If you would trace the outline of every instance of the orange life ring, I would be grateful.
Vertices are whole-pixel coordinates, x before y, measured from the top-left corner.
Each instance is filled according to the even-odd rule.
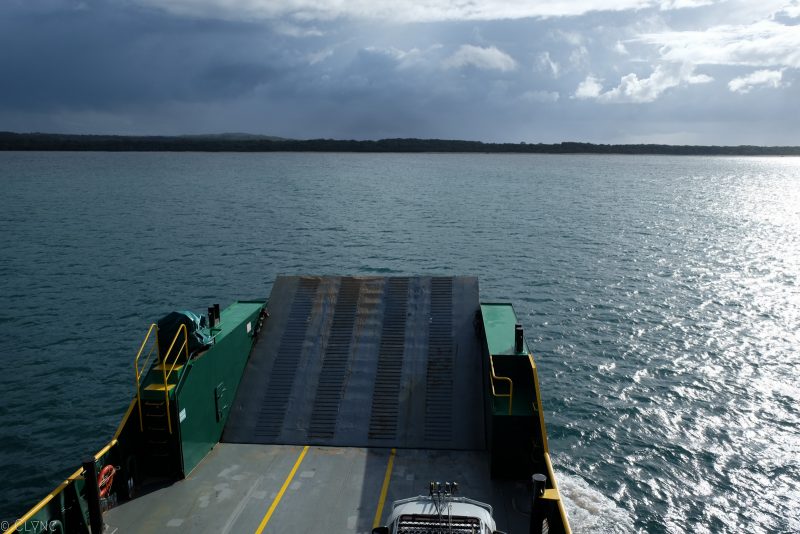
[[[113,465],[106,465],[100,472],[98,476],[99,497],[104,498],[109,495],[116,470]]]

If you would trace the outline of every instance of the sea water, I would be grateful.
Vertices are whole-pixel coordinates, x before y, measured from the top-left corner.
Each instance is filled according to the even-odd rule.
[[[567,155],[395,154],[0,153],[0,520],[16,519],[110,439],[133,394],[133,357],[149,323],[173,309],[205,310],[211,303],[267,297],[276,274],[428,275],[477,274],[483,300],[512,300],[538,361],[551,450],[574,532],[800,532],[800,524],[800,198],[800,159]]]

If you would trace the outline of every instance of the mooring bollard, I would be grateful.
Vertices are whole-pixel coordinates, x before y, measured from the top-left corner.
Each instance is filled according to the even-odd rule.
[[[531,514],[529,534],[542,534],[543,530],[543,523],[546,517],[546,503],[540,498],[544,495],[547,478],[545,475],[537,473],[532,476],[532,493]]]
[[[83,462],[84,475],[86,495],[89,514],[90,530],[92,534],[102,534],[104,528],[97,477],[95,459],[92,458]]]

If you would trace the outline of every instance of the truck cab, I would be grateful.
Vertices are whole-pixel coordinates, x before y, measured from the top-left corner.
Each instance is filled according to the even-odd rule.
[[[502,534],[496,530],[496,524],[492,514],[492,507],[488,504],[464,497],[454,495],[458,490],[458,484],[431,482],[430,487],[430,494],[403,499],[393,502],[387,525],[373,529],[373,534]]]

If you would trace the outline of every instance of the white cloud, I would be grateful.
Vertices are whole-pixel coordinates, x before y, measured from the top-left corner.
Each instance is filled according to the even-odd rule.
[[[647,103],[655,101],[667,90],[681,85],[707,83],[713,80],[710,76],[693,74],[694,68],[688,64],[680,67],[657,65],[649,77],[640,79],[637,74],[631,73],[622,77],[618,86],[603,92],[602,80],[589,75],[577,88],[573,98],[579,99],[595,99],[601,102],[614,103]]]
[[[800,27],[781,24],[772,20],[762,20],[749,25],[723,25],[709,28],[702,31],[672,31],[646,34],[639,36],[636,40],[659,46],[662,59],[679,63],[727,65],[760,66],[765,67],[776,66],[800,68]]]
[[[559,93],[554,91],[528,91],[524,92],[521,96],[522,100],[530,102],[543,103],[553,103],[559,100]]]
[[[319,37],[325,35],[321,31],[314,27],[306,28],[293,24],[288,23],[284,21],[281,22],[273,26],[277,33],[288,36],[301,38],[302,37]]]
[[[444,68],[461,68],[467,66],[472,66],[480,69],[489,70],[510,71],[515,70],[517,65],[515,61],[512,57],[493,46],[486,48],[470,45],[462,45],[455,53],[443,62]]]
[[[602,80],[590,75],[583,81],[579,84],[574,95],[575,98],[582,99],[588,99],[600,97],[603,88],[602,84]]]
[[[330,20],[338,18],[373,19],[395,22],[414,22],[502,20],[536,17],[552,17],[579,16],[590,12],[638,10],[646,8],[675,9],[705,4],[704,0],[487,0],[479,2],[452,0],[362,0],[172,0],[133,0],[139,3],[185,15],[239,19],[292,17],[296,20]]]
[[[783,70],[760,70],[754,72],[747,76],[734,78],[727,84],[731,92],[748,93],[756,86],[760,85],[772,88],[778,88],[782,86],[782,80]]]
[[[371,53],[387,56],[397,61],[401,61],[410,55],[418,54],[419,50],[415,48],[408,51],[406,51],[393,47],[382,48],[378,47],[366,47],[364,50]]]
[[[713,0],[662,0],[660,3],[660,10],[667,10],[693,8],[714,4]]]
[[[422,51],[417,47],[408,50],[404,50],[393,47],[368,47],[363,50],[375,54],[379,54],[390,58],[397,62],[397,68],[402,70],[407,68],[423,66],[428,66],[431,62],[430,55],[436,50],[443,47],[439,44],[435,44]]]
[[[621,41],[617,41],[614,47],[614,49],[618,54],[623,55],[628,55],[629,53],[627,49],[623,43]]]
[[[781,13],[789,17],[794,18],[800,18],[800,1],[795,0],[795,1],[782,7]]]
[[[588,50],[585,46],[581,46],[571,51],[569,58],[569,63],[575,68],[580,68],[588,65],[589,61],[589,54]]]
[[[548,51],[540,53],[537,57],[537,66],[540,71],[544,71],[548,72],[555,78],[559,77],[560,68],[559,64],[553,60],[550,56]]]
[[[556,38],[562,40],[575,47],[583,45],[585,41],[585,37],[583,34],[573,31],[557,30],[554,34]]]

